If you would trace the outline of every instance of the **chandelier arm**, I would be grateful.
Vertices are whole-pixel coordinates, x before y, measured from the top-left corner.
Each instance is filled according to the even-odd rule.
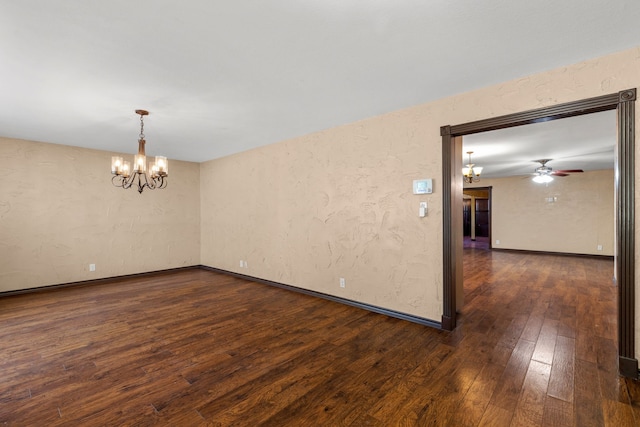
[[[150,187],[148,188],[153,189],[148,184],[146,173],[138,173],[137,183],[138,191],[141,195],[145,187]],[[142,177],[144,177],[144,184],[141,182],[143,181]]]
[[[157,187],[157,188],[162,189],[166,188],[168,181],[167,179],[166,181],[164,176],[159,176],[158,178],[159,184]]]
[[[130,188],[133,183],[136,174],[135,173],[127,177],[119,174],[112,177],[112,184],[117,187],[122,187],[120,188],[126,189]]]
[[[136,173],[131,173],[131,174],[125,181],[125,185],[122,187],[125,189],[129,189],[132,185],[136,177]]]
[[[146,173],[134,172],[130,176],[125,178],[123,175],[114,175],[112,178],[112,185],[126,189],[130,188],[135,185],[138,192],[142,193],[145,187],[151,190],[166,188],[168,182],[163,175],[150,178]]]
[[[121,175],[114,175],[112,178],[112,184],[117,187],[123,187],[124,185],[124,177]]]
[[[156,183],[156,179],[152,176],[147,176],[145,173],[145,179],[147,187],[152,190],[153,190],[159,187],[157,185]]]
[[[160,189],[162,188],[163,182],[162,176],[156,175],[152,175],[151,178],[153,187],[156,189]]]

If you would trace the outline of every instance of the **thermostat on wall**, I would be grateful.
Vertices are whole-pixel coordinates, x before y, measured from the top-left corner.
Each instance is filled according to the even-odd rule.
[[[413,183],[413,194],[431,194],[433,191],[432,179],[423,179],[421,180],[414,180]]]

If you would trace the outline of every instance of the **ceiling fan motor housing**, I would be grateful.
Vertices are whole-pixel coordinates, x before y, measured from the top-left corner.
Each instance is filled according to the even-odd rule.
[[[552,167],[542,166],[535,169],[535,172],[542,175],[543,174],[550,174],[552,171]]]

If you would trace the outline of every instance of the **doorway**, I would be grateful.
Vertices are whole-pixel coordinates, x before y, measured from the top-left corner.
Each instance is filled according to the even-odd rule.
[[[463,247],[467,248],[486,249],[491,249],[491,187],[476,187],[463,189]]]
[[[443,255],[443,312],[441,325],[443,329],[452,330],[456,327],[456,289],[460,289],[462,279],[459,266],[462,260],[462,239],[458,239],[462,230],[462,224],[456,221],[462,214],[462,201],[460,186],[456,184],[460,178],[458,168],[461,161],[461,136],[470,134],[609,110],[617,110],[618,128],[617,155],[615,170],[616,180],[616,274],[618,289],[618,364],[620,373],[626,377],[638,378],[638,362],[635,356],[635,208],[635,171],[634,166],[635,112],[636,88],[616,93],[569,103],[458,125],[441,127],[443,164]]]

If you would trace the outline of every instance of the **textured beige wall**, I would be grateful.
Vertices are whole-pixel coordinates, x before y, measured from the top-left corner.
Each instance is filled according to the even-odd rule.
[[[479,183],[465,187],[492,186],[492,239],[495,248],[599,255],[614,255],[614,170],[602,170],[582,173],[556,179],[547,185],[534,183],[529,179],[518,177],[498,179],[484,179]],[[597,250],[598,245],[602,245],[602,251]]]
[[[364,302],[440,321],[442,312],[442,286],[441,149],[440,126],[458,124],[616,92],[640,85],[640,48],[619,53],[462,94],[201,164],[202,263],[208,265]],[[412,179],[434,178],[434,194],[423,197],[411,194]],[[418,203],[423,200],[429,203],[429,217],[418,219]],[[346,289],[339,288],[338,277],[346,277]],[[248,268],[239,268],[240,259],[248,261]]]
[[[0,291],[15,290],[199,264],[200,248],[199,165],[194,163],[171,161],[168,187],[164,190],[146,191],[142,194],[132,189],[126,190],[114,187],[110,181],[111,153],[74,147],[0,138],[0,161],[3,165],[0,183]],[[96,272],[89,272],[89,263],[96,263]]]
[[[0,138],[0,159],[3,165],[3,178],[0,182],[0,291],[25,288],[163,269],[199,263],[331,294],[440,321],[442,310],[442,208],[440,127],[611,93],[640,85],[640,52],[638,48],[428,103],[198,165],[173,161],[168,190],[140,194],[111,187],[107,173],[111,153]],[[416,196],[411,193],[412,179],[434,178],[434,195]],[[430,209],[427,218],[418,218],[418,203],[427,200]],[[88,272],[88,263],[96,263],[97,272]],[[338,287],[339,277],[346,278],[346,288]],[[248,261],[247,268],[239,268],[240,259]],[[640,344],[640,322],[636,339]]]
[[[389,121],[376,119],[289,141],[202,164],[202,258],[204,264],[406,312],[425,314],[425,307],[435,314],[440,310],[440,289],[424,284],[437,280],[441,270],[441,209],[438,195],[420,197],[412,195],[412,179],[437,177],[439,173],[439,153],[428,153],[424,148],[425,134],[406,135],[417,118],[402,113]],[[418,218],[418,200],[429,201],[429,217]],[[346,278],[346,288],[339,288],[339,277]],[[239,260],[247,260],[248,268],[239,268]]]

